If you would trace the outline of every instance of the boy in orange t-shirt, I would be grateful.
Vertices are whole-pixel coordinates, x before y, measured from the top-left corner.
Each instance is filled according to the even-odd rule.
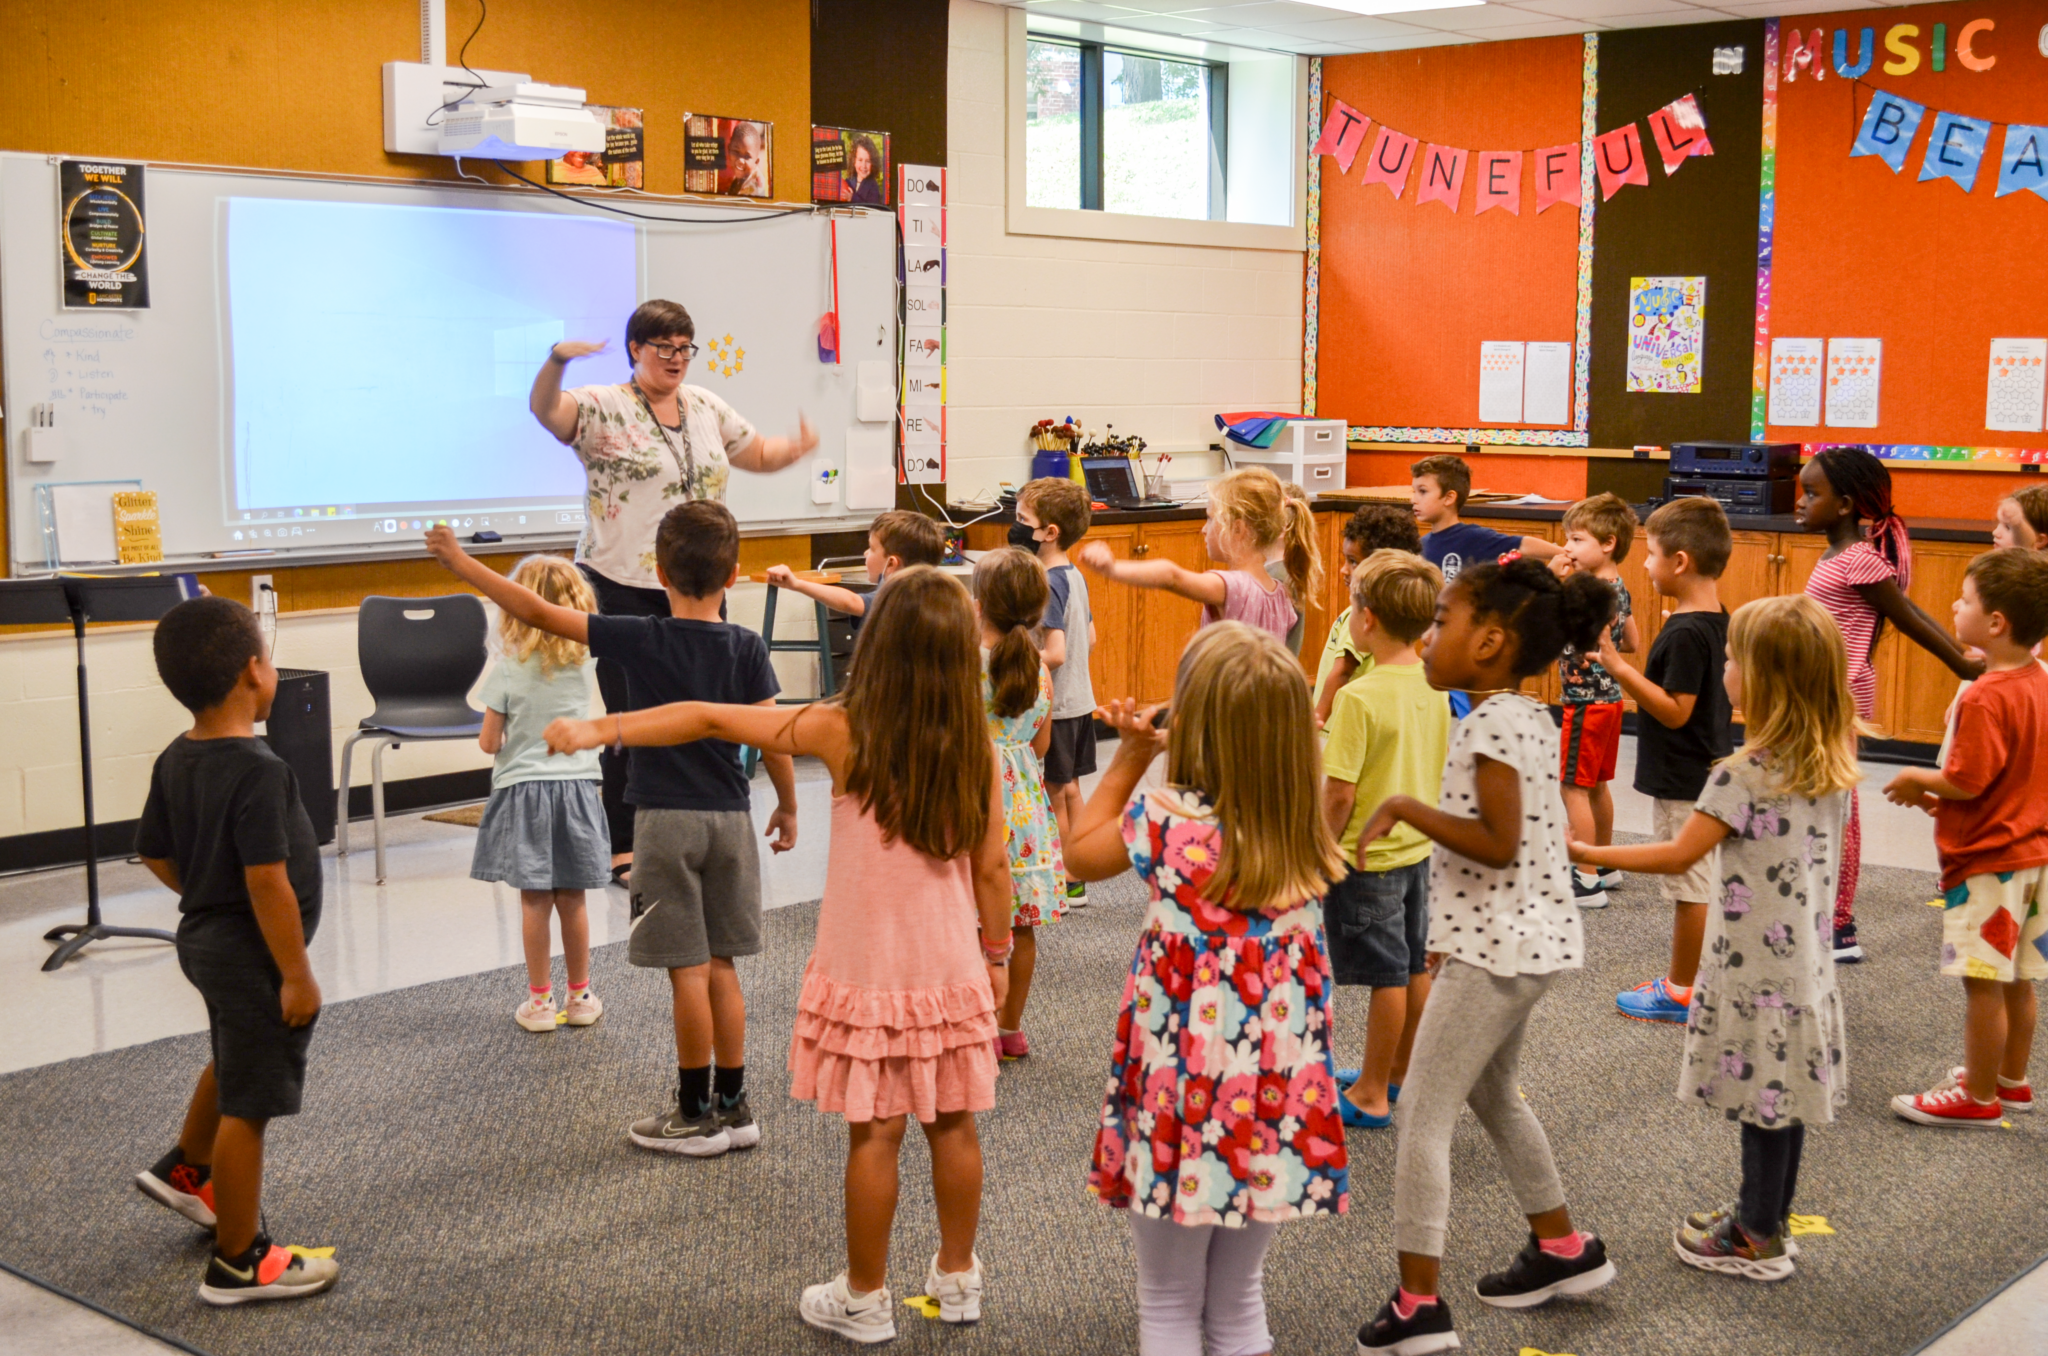
[[[2037,1010],[2033,982],[2048,977],[2048,744],[2048,675],[2030,653],[2048,631],[2048,555],[2006,547],[1973,560],[1955,609],[1956,636],[1986,656],[1986,671],[1957,698],[1953,745],[1940,771],[1909,768],[1887,785],[1886,796],[1896,803],[1928,809],[1935,817],[1944,909],[1941,973],[1962,978],[1968,995],[1963,1064],[1933,1090],[1893,1098],[1894,1113],[1915,1124],[1996,1129],[2005,1113],[2033,1109],[2027,1070]]]

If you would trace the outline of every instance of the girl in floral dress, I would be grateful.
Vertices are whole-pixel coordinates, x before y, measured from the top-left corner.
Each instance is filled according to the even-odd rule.
[[[1832,953],[1836,892],[1852,789],[1858,782],[1856,705],[1843,633],[1810,595],[1755,600],[1736,611],[1729,628],[1726,687],[1747,717],[1746,744],[1715,768],[1690,820],[1671,842],[1619,847],[1570,846],[1575,861],[1674,875],[1716,852],[1721,906],[1711,913],[1689,1015],[1678,1096],[1740,1123],[1742,1176],[1737,1204],[1688,1216],[1673,1237],[1679,1259],[1701,1269],[1771,1282],[1791,1275],[1796,1248],[1786,1236],[1807,1125],[1830,1123],[1847,1102],[1844,1025]]]
[[[1322,938],[1321,895],[1344,867],[1336,843],[1317,810],[1320,764],[1308,690],[1298,663],[1276,638],[1237,621],[1202,628],[1186,646],[1165,728],[1154,725],[1162,710],[1117,700],[1100,713],[1120,734],[1118,751],[1066,844],[1066,869],[1080,880],[1104,880],[1134,865],[1151,897],[1125,990],[1088,1186],[1105,1204],[1129,1212],[1138,1262],[1140,1351],[1146,1355],[1269,1352],[1261,1267],[1277,1223],[1344,1213],[1348,1204],[1347,1158],[1329,1047],[1330,970]],[[1166,786],[1132,795],[1149,763],[1167,755]]]
[[[1012,924],[1016,947],[1010,966],[1010,991],[999,1015],[997,1045],[1000,1058],[1014,1061],[1030,1054],[1021,1023],[1035,968],[1037,926],[1057,920],[1065,911],[1064,871],[1057,828],[1044,784],[1041,761],[1050,743],[1051,676],[1029,634],[1042,617],[1050,595],[1044,566],[1028,552],[1007,547],[989,553],[976,564],[973,579],[979,613],[984,664],[983,693],[1002,778],[1006,839],[1013,886]]]

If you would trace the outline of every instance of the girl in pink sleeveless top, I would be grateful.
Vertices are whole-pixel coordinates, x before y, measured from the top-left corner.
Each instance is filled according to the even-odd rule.
[[[1223,567],[1198,573],[1169,560],[1143,561],[1118,560],[1102,541],[1084,543],[1075,555],[1080,564],[1098,575],[1135,587],[1166,590],[1202,604],[1201,625],[1227,620],[1240,621],[1272,635],[1297,652],[1300,640],[1300,612],[1296,601],[1320,594],[1322,566],[1307,498],[1287,496],[1275,475],[1257,467],[1235,471],[1218,480],[1210,489],[1203,539],[1208,556]],[[1267,568],[1267,556],[1278,551],[1285,576],[1277,579]]]
[[[886,1283],[888,1238],[897,1200],[896,1160],[909,1118],[916,1117],[930,1145],[941,1244],[921,1283],[949,1324],[979,1319],[983,1277],[973,1247],[980,1204],[982,1161],[973,1114],[994,1106],[996,1010],[1007,988],[1012,892],[999,778],[983,701],[978,621],[964,586],[930,567],[914,567],[891,577],[870,603],[845,689],[834,699],[798,709],[683,703],[589,721],[558,721],[547,734],[558,751],[601,744],[656,745],[719,737],[772,752],[815,755],[829,767],[834,790],[828,879],[801,994],[789,1061],[793,1095],[845,1116],[850,1126],[846,1192],[847,1267],[832,1280],[806,1289],[799,1304],[803,1321],[866,1344],[895,1336],[894,1302]]]

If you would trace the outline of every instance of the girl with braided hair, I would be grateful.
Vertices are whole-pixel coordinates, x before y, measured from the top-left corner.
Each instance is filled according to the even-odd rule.
[[[1870,657],[1887,621],[1967,681],[1982,673],[1982,664],[1969,658],[1948,631],[1907,596],[1911,573],[1911,548],[1906,527],[1893,505],[1890,472],[1873,453],[1861,445],[1822,448],[1800,471],[1794,517],[1803,530],[1825,534],[1829,544],[1804,589],[1833,616],[1842,633],[1848,655],[1848,682],[1861,720],[1874,719],[1877,681]],[[1856,935],[1853,904],[1860,871],[1860,809],[1852,789],[1836,899],[1834,960],[1846,963],[1861,962],[1864,954]]]

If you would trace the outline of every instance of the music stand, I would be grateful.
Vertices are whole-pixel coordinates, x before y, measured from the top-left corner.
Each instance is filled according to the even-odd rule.
[[[109,937],[133,937],[174,942],[173,934],[159,930],[111,926],[101,922],[85,646],[86,622],[155,621],[188,596],[186,581],[176,576],[90,578],[60,576],[46,579],[0,580],[0,624],[51,624],[69,621],[74,631],[81,768],[81,788],[86,840],[87,916],[83,925],[62,925],[45,934],[45,940],[61,943],[40,968],[54,972],[92,941]]]

